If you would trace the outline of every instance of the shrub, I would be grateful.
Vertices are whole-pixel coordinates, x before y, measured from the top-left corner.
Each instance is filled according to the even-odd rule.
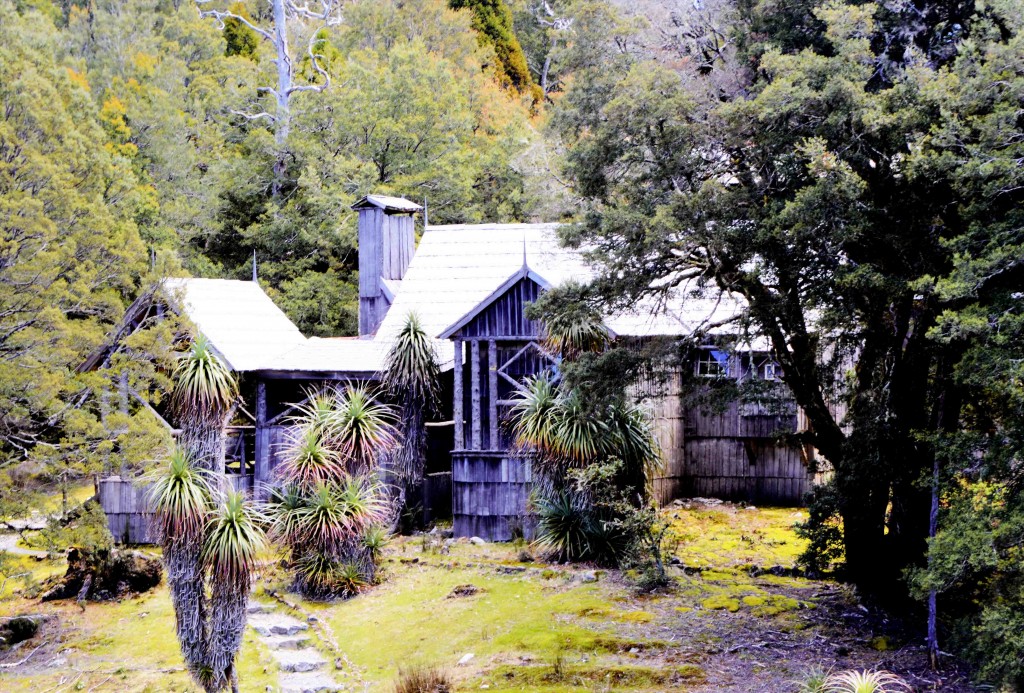
[[[441,670],[433,668],[400,669],[398,679],[394,688],[395,693],[451,693],[455,690],[454,685],[447,673]]]
[[[866,671],[852,670],[831,674],[826,677],[822,693],[896,693],[912,691],[911,687],[900,677],[890,672],[884,671]]]

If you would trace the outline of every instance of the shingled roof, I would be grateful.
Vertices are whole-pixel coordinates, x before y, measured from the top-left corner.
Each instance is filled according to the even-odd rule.
[[[494,297],[494,292],[525,267],[544,286],[555,287],[572,280],[585,282],[593,277],[593,271],[578,251],[560,246],[557,233],[558,224],[483,224],[432,226],[425,231],[401,284],[401,289],[377,332],[375,340],[389,344],[402,328],[409,312],[416,312],[426,333],[438,338],[467,315]],[[637,305],[633,310],[605,316],[606,325],[616,334],[622,336],[647,336],[688,334],[707,322],[717,322],[742,310],[742,302],[729,296],[694,297],[681,287],[667,307],[659,308],[651,303]],[[440,358],[445,367],[452,363],[454,350],[451,342],[439,338],[436,344]]]
[[[416,313],[425,331],[435,339],[435,347],[444,370],[452,366],[454,349],[445,332],[495,297],[495,293],[515,275],[527,272],[544,287],[555,287],[572,280],[587,282],[594,274],[579,252],[559,245],[556,224],[482,224],[435,226],[426,228],[402,282],[394,282],[395,300],[373,338],[306,338],[255,282],[223,279],[175,278],[163,280],[169,302],[179,308],[211,342],[230,367],[237,372],[257,371],[285,377],[372,378],[382,369],[386,353],[411,311]],[[742,310],[742,302],[726,295],[701,297],[681,287],[668,305],[638,304],[633,310],[607,315],[604,321],[619,336],[688,335],[707,323],[720,321]],[[391,204],[390,198],[380,198],[370,204]]]

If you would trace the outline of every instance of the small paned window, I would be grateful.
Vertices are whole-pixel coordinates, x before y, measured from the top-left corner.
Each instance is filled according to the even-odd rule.
[[[700,377],[717,378],[729,377],[730,373],[730,361],[729,354],[724,351],[716,349],[703,349],[698,355],[695,364],[695,374]]]
[[[762,379],[769,381],[776,381],[781,380],[782,373],[780,365],[773,359],[768,356],[761,364],[759,368],[759,374]]]

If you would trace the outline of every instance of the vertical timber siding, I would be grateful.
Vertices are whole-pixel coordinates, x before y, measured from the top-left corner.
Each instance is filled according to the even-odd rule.
[[[506,541],[512,539],[514,532],[520,532],[527,538],[533,538],[532,520],[527,516],[527,505],[533,479],[529,458],[510,455],[506,452],[467,452],[453,452],[452,469],[452,505],[454,536],[478,536],[493,541]]]

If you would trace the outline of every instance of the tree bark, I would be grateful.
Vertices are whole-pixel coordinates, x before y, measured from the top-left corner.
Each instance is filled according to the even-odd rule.
[[[276,151],[273,172],[272,194],[275,199],[280,198],[286,171],[286,148],[290,130],[290,101],[292,84],[291,61],[288,50],[287,15],[284,0],[272,0],[274,24],[274,45],[277,55],[275,60],[277,71],[275,142]]]

